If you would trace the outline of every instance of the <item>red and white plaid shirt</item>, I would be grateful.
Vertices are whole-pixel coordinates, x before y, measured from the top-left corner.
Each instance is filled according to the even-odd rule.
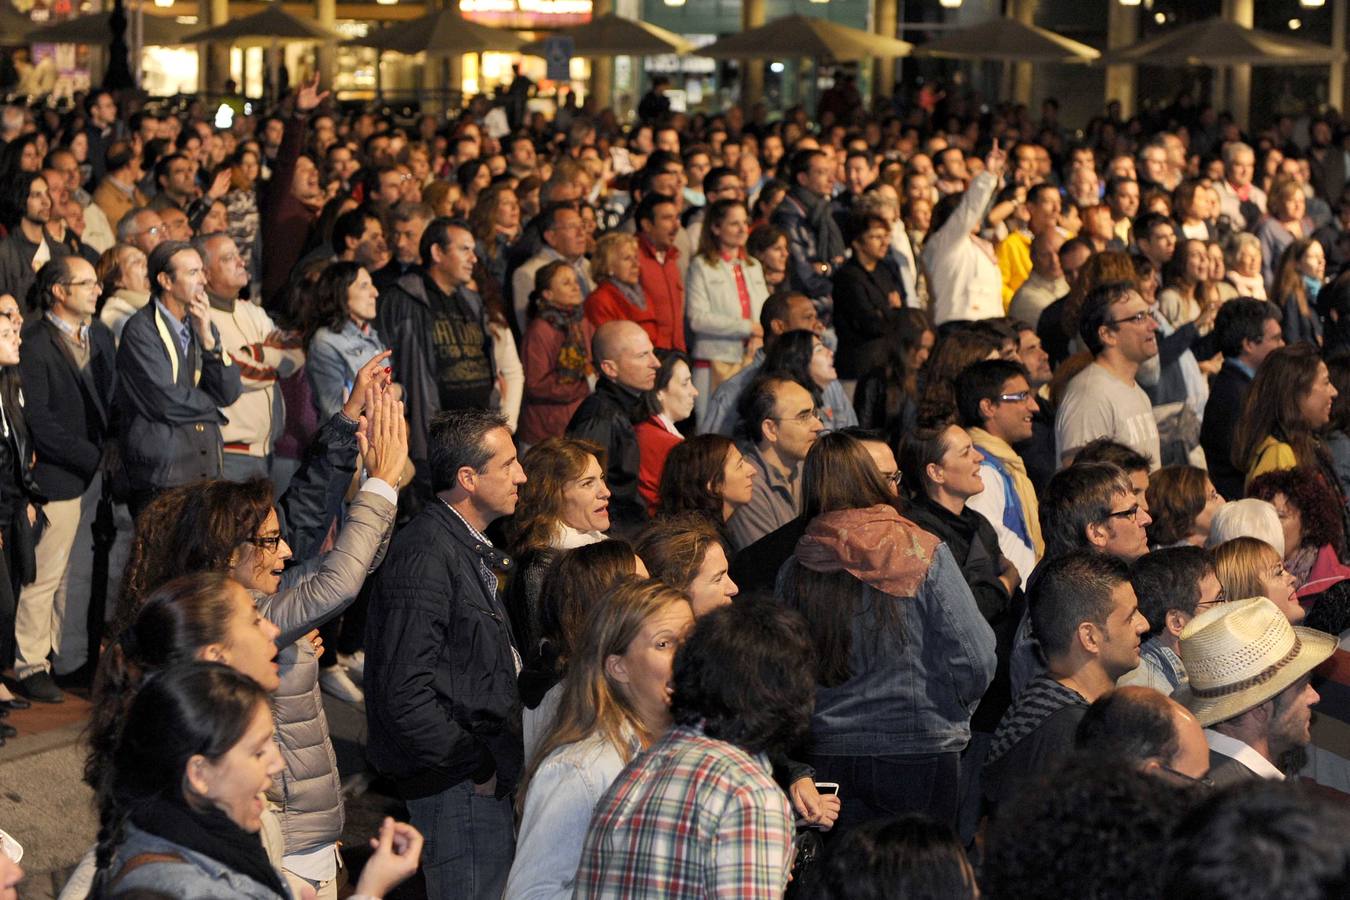
[[[738,900],[776,900],[783,895],[792,858],[793,822],[788,798],[773,780],[767,756],[754,756],[732,744],[704,736],[698,728],[676,727],[627,766],[599,802],[586,839],[575,883],[575,898],[734,898]]]

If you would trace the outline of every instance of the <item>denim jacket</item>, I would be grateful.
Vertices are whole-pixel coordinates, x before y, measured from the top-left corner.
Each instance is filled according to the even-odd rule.
[[[893,597],[857,581],[856,586],[862,593],[861,613],[854,619],[850,667],[854,675],[838,687],[818,687],[809,743],[812,756],[915,755],[963,750],[970,738],[970,717],[995,675],[995,635],[983,617],[949,548],[940,544],[926,578],[914,597]],[[899,603],[901,638],[879,637],[874,606],[879,603]],[[791,567],[780,578],[780,597],[783,578],[791,578]]]
[[[625,765],[617,749],[603,735],[595,734],[583,740],[557,748],[540,763],[529,784],[525,797],[515,855],[504,896],[510,900],[564,900],[571,897],[590,821],[596,806]]]
[[[355,323],[348,319],[339,333],[325,327],[315,332],[308,349],[306,369],[320,421],[326,421],[341,409],[361,367],[373,357],[384,350],[385,346],[374,326],[370,327],[363,333]]]

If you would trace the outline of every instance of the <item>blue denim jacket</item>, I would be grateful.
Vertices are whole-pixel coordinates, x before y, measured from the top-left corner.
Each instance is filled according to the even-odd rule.
[[[310,342],[305,366],[320,421],[326,421],[341,409],[361,367],[386,347],[372,325],[364,334],[353,321],[348,320],[340,333],[326,327],[320,328]]]
[[[838,687],[817,689],[810,739],[810,754],[830,756],[911,755],[962,750],[970,739],[970,717],[995,675],[995,634],[982,616],[954,558],[945,544],[940,544],[924,582],[914,597],[894,598],[858,581],[863,611],[854,621],[850,666],[854,676]],[[875,607],[879,603],[900,604],[902,639],[877,638]]]

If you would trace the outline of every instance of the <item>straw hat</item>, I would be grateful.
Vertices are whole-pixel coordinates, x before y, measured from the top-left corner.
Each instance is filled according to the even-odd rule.
[[[1225,603],[1199,614],[1185,627],[1180,638],[1180,654],[1190,682],[1173,693],[1173,698],[1191,710],[1204,727],[1233,718],[1273,698],[1331,656],[1337,646],[1337,638],[1314,629],[1291,626],[1277,606],[1264,596]]]

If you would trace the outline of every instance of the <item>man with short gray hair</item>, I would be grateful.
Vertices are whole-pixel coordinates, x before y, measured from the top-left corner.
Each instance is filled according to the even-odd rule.
[[[515,513],[519,486],[526,481],[505,418],[495,412],[460,408],[434,416],[427,441],[434,500],[396,535],[376,578],[368,617],[364,679],[369,734],[368,755],[377,770],[395,780],[415,826],[428,838],[422,864],[430,900],[501,896],[514,852],[513,794],[523,766],[520,701],[516,681],[522,665],[498,586],[498,575],[509,573],[514,563],[483,534],[494,520]]]
[[[1266,213],[1267,199],[1265,192],[1254,183],[1256,157],[1253,148],[1243,142],[1233,142],[1225,145],[1222,152],[1224,167],[1224,176],[1215,186],[1220,198],[1220,214],[1228,217],[1235,231],[1252,230]]]

